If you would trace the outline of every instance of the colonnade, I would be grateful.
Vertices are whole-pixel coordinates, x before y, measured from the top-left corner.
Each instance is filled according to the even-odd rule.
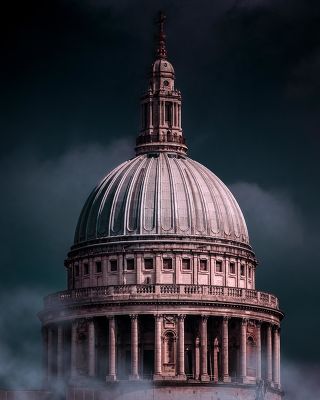
[[[262,321],[254,321],[255,331],[255,359],[256,365],[254,378],[247,376],[247,355],[248,320],[236,318],[240,323],[239,352],[240,356],[239,365],[239,372],[236,381],[246,383],[254,383],[263,379],[271,383],[276,387],[280,387],[280,330],[278,326],[263,322],[265,335],[263,357],[262,356],[261,329]],[[231,318],[227,316],[221,318],[221,344],[216,337],[213,344],[213,373],[209,375],[208,368],[208,315],[200,315],[199,320],[199,329],[194,341],[194,355],[193,376],[188,378],[205,382],[220,380],[227,383],[231,381],[229,365],[230,358],[229,327]],[[63,324],[48,325],[45,330],[45,338],[44,342],[46,355],[45,360],[48,383],[54,377],[63,378],[64,372],[64,345]],[[166,374],[163,368],[164,352],[164,334],[163,321],[164,315],[158,314],[154,316],[154,380],[161,380]],[[176,339],[175,376],[171,379],[187,380],[185,369],[185,325],[186,315],[176,315]],[[117,316],[107,316],[108,322],[108,359],[106,375],[106,381],[117,381]],[[130,343],[131,362],[129,380],[138,380],[144,378],[139,375],[140,356],[139,347],[139,326],[140,318],[138,314],[130,314]],[[86,320],[87,344],[87,375],[92,378],[96,376],[96,336],[95,321],[92,317]],[[74,320],[71,325],[70,344],[70,376],[73,380],[78,377],[77,364],[77,329],[78,321]],[[221,350],[220,361],[221,371],[218,372],[218,354]],[[262,377],[262,357],[265,362],[264,372]]]

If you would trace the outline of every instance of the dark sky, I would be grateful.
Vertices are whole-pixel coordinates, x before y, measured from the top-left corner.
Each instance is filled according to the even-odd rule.
[[[319,369],[320,359],[319,333],[320,267],[319,163],[320,127],[320,1],[302,0],[203,0],[165,1],[135,0],[78,0],[12,1],[1,4],[0,29],[1,56],[0,69],[0,174],[2,187],[0,200],[1,302],[0,324],[11,329],[0,328],[2,359],[13,359],[18,352],[17,362],[38,355],[39,327],[35,314],[41,306],[41,295],[65,288],[63,261],[71,244],[77,218],[87,195],[101,177],[115,165],[132,156],[134,139],[138,132],[139,96],[147,88],[147,74],[153,58],[154,16],[162,8],[168,16],[166,25],[169,59],[175,67],[178,87],[183,95],[183,129],[189,145],[189,155],[213,170],[233,191],[245,215],[253,247],[260,262],[257,273],[257,288],[276,293],[286,315],[282,331],[283,359],[295,365]]]

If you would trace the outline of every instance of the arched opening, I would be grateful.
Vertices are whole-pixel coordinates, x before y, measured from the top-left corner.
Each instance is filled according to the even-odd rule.
[[[247,340],[247,376],[251,377],[255,377],[256,375],[256,362],[257,364],[256,357],[256,346],[253,337],[249,336]]]
[[[167,331],[164,336],[164,352],[163,356],[164,372],[170,373],[175,373],[175,336],[173,332],[171,331]]]

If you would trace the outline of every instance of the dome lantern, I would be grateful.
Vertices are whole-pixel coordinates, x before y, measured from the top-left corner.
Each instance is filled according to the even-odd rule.
[[[167,59],[167,53],[165,40],[164,27],[165,15],[160,11],[158,22],[159,26],[158,41],[156,49],[156,58],[152,65],[149,88],[147,92],[141,97],[141,129],[136,141],[136,155],[148,153],[173,152],[182,155],[187,154],[187,148],[181,125],[181,92],[175,88],[175,75],[173,66]]]

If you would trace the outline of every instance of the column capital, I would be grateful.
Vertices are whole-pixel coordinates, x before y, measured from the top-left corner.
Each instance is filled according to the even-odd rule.
[[[248,323],[248,319],[246,318],[242,318],[241,321],[242,326],[249,324]]]
[[[207,322],[207,321],[209,317],[209,316],[205,314],[201,314],[202,323],[203,322]]]
[[[231,318],[230,316],[223,316],[223,322],[227,323],[227,321],[228,323]]]
[[[275,332],[279,332],[280,330],[280,326],[276,324],[272,325],[272,330]]]
[[[108,315],[106,316],[108,320],[114,320],[115,319],[115,315]]]
[[[154,317],[157,321],[158,319],[158,321],[163,319],[163,315],[161,314],[154,314]]]
[[[138,319],[138,314],[131,314],[129,315],[131,320],[135,320]]]
[[[260,328],[263,322],[262,320],[255,320],[255,322],[256,326]]]
[[[182,321],[186,318],[186,315],[184,314],[179,314],[178,317],[179,320]]]

